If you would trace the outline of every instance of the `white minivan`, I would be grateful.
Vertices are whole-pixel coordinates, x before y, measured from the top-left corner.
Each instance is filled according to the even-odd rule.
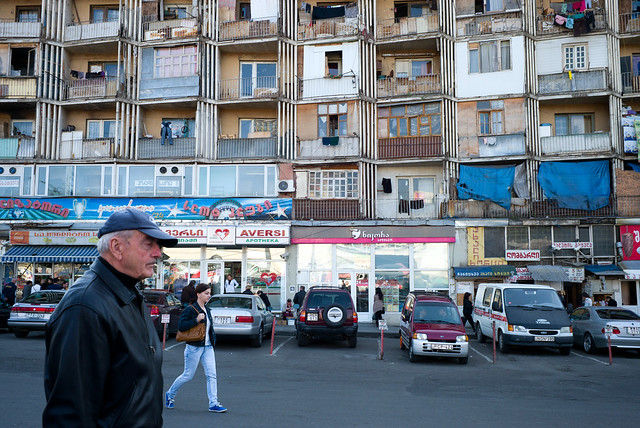
[[[484,283],[479,285],[476,295],[474,307],[474,315],[476,326],[476,337],[479,342],[484,342],[487,337],[493,337],[493,322],[495,322],[495,335],[498,349],[503,353],[509,352],[509,346],[538,346],[558,348],[562,355],[569,355],[573,341],[573,337],[570,320],[555,289],[549,286],[539,285]]]

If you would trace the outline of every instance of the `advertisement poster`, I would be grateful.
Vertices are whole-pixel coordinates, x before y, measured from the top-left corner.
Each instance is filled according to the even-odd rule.
[[[620,226],[620,241],[622,244],[623,256],[623,260],[640,260],[640,225],[634,225],[628,226]]]
[[[507,261],[504,257],[486,258],[485,255],[485,248],[484,227],[467,227],[467,236],[468,266],[483,266],[502,265],[506,265]]]

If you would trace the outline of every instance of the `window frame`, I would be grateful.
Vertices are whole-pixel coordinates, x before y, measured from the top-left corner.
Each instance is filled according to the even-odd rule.
[[[330,78],[340,78],[343,74],[343,53],[340,49],[340,51],[325,51],[325,77]],[[331,64],[335,64],[336,72],[332,72]]]
[[[584,135],[591,134],[595,132],[595,112],[591,112],[587,113],[562,113],[554,115],[554,132],[555,136],[570,135]],[[572,123],[572,118],[582,116],[584,125],[582,133],[576,133],[572,132],[573,128]],[[567,123],[566,132],[559,132],[558,119],[563,118],[563,117],[567,119]],[[586,129],[586,119],[589,118],[591,126],[591,130],[590,131]]]
[[[409,111],[409,106],[415,106],[418,104],[404,104],[405,112],[403,116],[398,116],[393,113],[393,108],[402,106],[382,107],[378,109],[378,138],[400,138],[426,136],[442,136],[442,111],[440,103],[422,103],[422,113],[418,114]],[[406,123],[407,135],[399,135],[396,126],[396,135],[392,135],[392,124],[394,120],[399,124],[401,119],[406,119]],[[434,125],[434,117],[438,117],[438,133],[433,133]],[[413,135],[412,131],[412,119],[415,119],[417,132]],[[433,106],[437,106],[437,111],[426,111]],[[425,134],[421,132],[428,127],[429,132]],[[428,123],[423,122],[424,118],[428,120]],[[381,115],[381,109],[383,114]]]
[[[249,137],[248,134],[255,132],[270,132],[272,137],[276,135],[277,131],[277,118],[238,118],[238,132],[239,138],[256,138],[254,137]],[[250,129],[247,134],[247,136],[243,136],[243,123],[249,123],[249,127]],[[262,129],[256,130],[256,128],[264,128],[266,129]],[[259,126],[255,125],[259,124]]]
[[[359,196],[359,176],[357,168],[350,170],[313,170],[309,171],[308,184],[308,195],[310,199],[357,199]]]
[[[117,126],[118,121],[114,118],[115,119],[86,119],[86,127],[85,138],[91,140],[115,138],[116,134],[115,134]],[[99,136],[90,136],[90,129],[92,123],[97,123],[99,126]],[[110,123],[112,127],[114,135],[112,136],[104,136],[105,130],[105,124]]]
[[[349,104],[346,102],[339,102],[335,103],[326,103],[318,104],[317,109],[318,138],[329,137],[346,137],[349,131],[348,126],[348,120]]]
[[[396,72],[395,77],[398,78],[405,78],[414,81],[418,77],[430,76],[433,75],[433,62],[432,58],[423,57],[425,58],[417,58],[407,59],[401,58],[395,60],[395,68]],[[413,67],[414,63],[419,63],[421,62],[426,63],[427,73],[423,74],[413,75]],[[404,71],[399,71],[399,64],[406,64],[408,65],[401,68],[409,70],[405,73]]]
[[[199,56],[198,45],[189,44],[185,45],[166,47],[158,47],[154,48],[154,55],[153,74],[154,78],[174,78],[198,76]],[[179,74],[174,75],[173,71],[177,65],[179,68]],[[188,48],[194,48],[195,52],[184,52]],[[165,75],[166,69],[171,70],[170,75]],[[188,71],[186,74],[182,71],[186,65]],[[168,52],[168,55],[160,55],[161,52]],[[177,58],[181,59],[177,64],[176,61]]]
[[[28,6],[16,6],[16,10],[15,21],[18,22],[22,22],[35,23],[40,22],[41,10],[40,6],[34,5]],[[29,13],[34,11],[36,15],[36,20],[21,20],[21,13]]]
[[[511,52],[511,39],[501,39],[499,40],[473,42],[468,44],[468,52],[469,74],[480,74],[504,71],[512,69]],[[482,59],[482,54],[481,50],[483,46],[487,46],[495,44],[496,59],[495,70],[492,66],[492,61],[485,65]],[[473,58],[475,54],[475,66],[477,66],[477,70],[474,70]],[[508,55],[505,55],[505,49],[508,49]]]
[[[237,197],[276,197],[278,193],[275,186],[276,182],[277,172],[275,165],[265,164],[235,165],[224,164],[226,165],[200,165],[195,173],[197,177],[196,193],[197,197],[214,198]],[[263,167],[263,195],[251,195],[243,194],[241,188],[241,182],[238,178],[241,173],[240,168],[244,166],[259,167]],[[232,194],[213,191],[212,183],[216,180],[213,171],[215,169],[219,169],[223,171],[230,168],[234,169],[233,175],[234,189]],[[223,186],[222,190],[225,190]]]
[[[563,69],[566,73],[566,71],[585,71],[589,69],[588,50],[588,43],[572,43],[562,45],[563,61]],[[583,50],[582,57],[575,51],[579,49]],[[583,66],[579,66],[577,63],[580,58]]]
[[[119,4],[114,4],[116,5],[110,4],[112,5],[90,5],[90,22],[94,23],[119,22]],[[95,20],[94,13],[98,10],[103,10],[103,20]],[[116,19],[109,19],[109,11],[115,11],[116,11],[118,15]]]
[[[35,128],[35,120],[23,119],[12,119],[11,122],[11,137],[15,137],[24,136],[31,138],[34,138]],[[16,122],[17,124],[30,123],[31,125],[31,135],[19,134],[15,132],[14,131]]]

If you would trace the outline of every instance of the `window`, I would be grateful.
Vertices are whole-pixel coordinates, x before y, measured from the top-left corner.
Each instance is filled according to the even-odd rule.
[[[394,17],[396,18],[415,17],[419,17],[427,13],[426,9],[429,7],[424,3],[414,3],[398,2],[394,4]],[[425,9],[423,12],[423,8]]]
[[[250,20],[251,18],[251,4],[247,2],[241,2],[240,4],[239,2],[238,13],[238,20]]]
[[[194,16],[188,12],[187,7],[183,6],[181,7],[176,6],[172,7],[167,7],[164,13],[164,20],[173,19],[184,19],[193,18]]]
[[[432,204],[434,199],[435,177],[412,177],[408,178],[398,177],[398,196],[400,200],[412,201],[412,205],[416,205],[411,209],[417,209],[424,208],[424,204]],[[417,202],[422,201],[422,204]]]
[[[198,168],[198,196],[221,197],[258,196],[275,196],[277,193],[275,188],[276,176],[276,167],[272,165],[242,165],[240,166],[228,165],[222,166],[202,166]]]
[[[478,122],[480,127],[479,131],[480,135],[488,135],[503,134],[503,119],[504,101],[500,100],[496,100],[494,101],[483,101],[477,102],[478,118]]]
[[[277,88],[277,80],[276,75],[277,67],[275,62],[242,62],[240,65],[241,89],[241,96],[250,97],[258,94],[254,93],[254,90],[261,88],[268,88],[270,89]]]
[[[504,40],[502,41],[496,41],[473,43],[469,43],[469,73],[482,73],[493,72],[511,69],[510,50],[510,40]]]
[[[589,134],[594,132],[594,122],[595,118],[593,113],[581,113],[577,114],[555,114],[555,136],[566,135]]]
[[[1,168],[3,173],[0,177],[0,197],[7,197],[20,196],[21,182],[21,174],[16,167],[10,167],[6,166]],[[25,170],[24,180],[28,179],[27,178],[27,171]],[[29,195],[28,189],[23,189],[27,191],[24,195]],[[16,173],[11,173],[10,171],[14,171]],[[29,180],[30,178],[30,171],[29,173]],[[28,169],[31,171],[31,168]]]
[[[328,170],[326,171],[310,171],[309,176],[309,194],[310,198],[358,198],[358,170],[349,171]]]
[[[347,136],[347,103],[338,103],[336,104],[318,104],[318,137]]]
[[[325,54],[325,76],[330,77],[338,77],[342,75],[342,51],[327,51]]]
[[[426,136],[441,135],[441,108],[439,103],[430,103],[426,104],[416,104],[387,107],[378,109],[378,138],[388,138],[410,136]]]
[[[91,6],[91,22],[93,23],[114,22],[119,20],[119,10],[118,5],[102,5],[98,6]]]
[[[276,119],[239,119],[239,131],[240,138],[254,138],[257,136],[253,133],[269,133],[269,136],[274,136],[276,132]]]
[[[105,77],[117,77],[118,71],[118,65],[116,61],[110,62],[88,62],[88,71],[92,73],[104,72]],[[123,65],[120,65],[121,75],[124,75],[123,69]]]
[[[107,196],[112,195],[112,185],[111,181],[113,166],[87,165],[72,166],[68,165],[56,165],[47,167],[45,166],[38,167],[38,185],[37,196]]]
[[[528,227],[524,226],[524,227],[513,226],[507,228],[507,248],[510,249],[521,250],[525,250],[529,249]]]
[[[475,13],[481,13],[493,11],[500,11],[504,10],[504,0],[475,0]]]
[[[197,67],[198,61],[197,46],[192,45],[182,46],[166,48],[158,48],[154,50],[155,60],[154,77],[159,78],[181,77],[186,76],[193,76],[197,75]]]
[[[407,60],[404,59],[400,60],[396,60],[396,78],[409,78],[414,81],[416,77],[431,75],[432,70],[432,64],[431,60],[422,59],[418,60]]]
[[[195,119],[162,118],[162,123],[169,122],[172,133],[172,138],[191,138],[195,137]]]
[[[39,7],[16,7],[16,18],[17,22],[39,22],[41,12]]]
[[[32,47],[25,47],[23,48],[11,48],[10,52],[11,54],[11,67],[10,76],[35,76],[35,66],[36,48]]]
[[[505,232],[504,228],[500,227],[484,227],[484,234],[485,258],[504,258],[505,254]]]
[[[116,120],[87,120],[87,139],[111,138],[115,138]]]
[[[34,134],[34,121],[30,120],[12,120],[12,131],[11,136],[21,136],[32,137]]]
[[[564,68],[566,71],[571,70],[585,70],[587,67],[587,44],[582,44],[578,45],[567,45],[563,46],[564,52]]]

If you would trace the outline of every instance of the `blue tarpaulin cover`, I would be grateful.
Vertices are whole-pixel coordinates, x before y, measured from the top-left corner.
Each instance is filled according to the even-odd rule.
[[[629,163],[626,164],[634,170],[634,171],[639,172],[640,172],[640,164],[636,163],[627,162]]]
[[[513,184],[515,173],[515,167],[492,168],[484,167],[476,167],[460,165],[460,178],[457,184],[458,194],[459,199],[489,200],[509,210],[511,202],[511,194],[510,189]]]
[[[601,161],[573,162],[544,162],[540,165],[538,179],[546,197],[557,201],[559,207],[564,208],[586,210],[595,210],[608,205],[610,196],[610,182],[609,161]]]

